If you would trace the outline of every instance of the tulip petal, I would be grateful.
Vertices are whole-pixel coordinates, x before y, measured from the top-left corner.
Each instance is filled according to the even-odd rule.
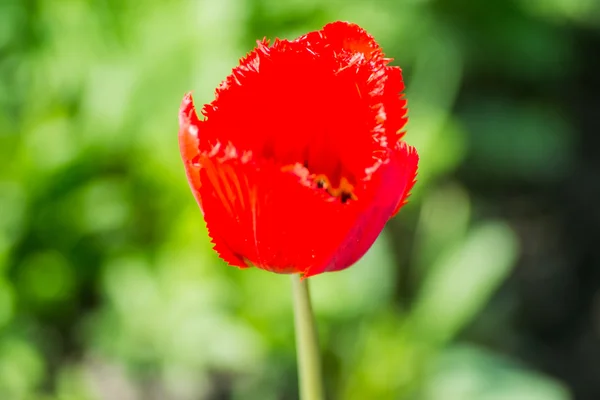
[[[338,244],[335,252],[325,264],[312,266],[305,274],[305,278],[325,272],[337,271],[349,267],[361,258],[371,247],[387,222],[394,213],[398,212],[402,205],[406,203],[406,198],[415,181],[418,162],[418,154],[414,148],[403,143],[390,159],[388,163],[380,167],[373,175],[370,184],[376,189],[366,208],[357,214],[351,229],[347,232],[342,242]]]
[[[186,172],[187,178],[195,198],[201,210],[203,210],[201,198],[199,193],[200,185],[200,165],[198,164],[199,150],[199,121],[194,106],[193,99],[191,93],[187,93],[184,98],[180,107],[179,116],[179,141],[180,151]]]
[[[219,160],[215,157],[201,157],[201,187],[200,192],[205,209],[205,219],[216,250],[225,261],[234,266],[245,267],[251,264],[260,268],[280,273],[301,272],[307,277],[328,271],[344,269],[356,262],[372,245],[392,213],[404,202],[407,192],[414,182],[418,157],[413,147],[404,145],[373,176],[370,186],[377,188],[369,201],[354,201],[344,204],[337,199],[333,199],[324,191],[315,191],[308,180],[307,172],[301,165],[283,169],[273,163],[249,161],[245,163],[238,159]]]
[[[316,191],[309,184],[301,166],[282,168],[270,162],[252,162],[245,163],[238,159],[222,160],[206,157],[201,160],[203,167],[201,171],[201,194],[205,212],[205,220],[216,250],[225,261],[233,265],[244,266],[251,264],[260,268],[280,273],[303,272],[312,266],[323,264],[351,226],[359,204],[342,204],[339,199],[333,198],[324,191]]]

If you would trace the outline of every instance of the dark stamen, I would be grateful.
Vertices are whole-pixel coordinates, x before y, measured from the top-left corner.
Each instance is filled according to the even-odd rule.
[[[342,192],[340,196],[340,200],[342,204],[345,204],[349,200],[353,198],[353,194],[349,192]]]

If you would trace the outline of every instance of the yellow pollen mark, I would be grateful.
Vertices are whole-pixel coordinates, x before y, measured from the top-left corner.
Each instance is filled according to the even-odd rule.
[[[357,196],[353,193],[354,187],[345,177],[341,177],[339,186],[337,187],[332,186],[330,181],[327,176],[323,174],[320,174],[315,176],[314,180],[318,188],[321,188],[326,190],[328,194],[334,197],[339,197],[342,203],[345,203],[349,200],[357,200]]]

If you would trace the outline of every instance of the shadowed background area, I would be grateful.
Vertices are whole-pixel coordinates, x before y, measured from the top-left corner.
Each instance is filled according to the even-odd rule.
[[[3,0],[0,4],[0,352],[0,400],[143,400],[296,399],[297,388],[289,277],[253,270],[240,271],[224,265],[212,252],[202,218],[187,185],[177,146],[177,111],[184,92],[194,90],[197,103],[209,102],[217,85],[262,37],[292,38],[337,19],[353,21],[367,29],[404,70],[410,111],[407,140],[421,152],[419,181],[408,204],[392,222],[366,257],[349,270],[311,278],[314,305],[319,321],[329,399],[488,400],[592,400],[600,398],[600,144],[597,112],[600,108],[600,3],[593,0],[501,0],[484,2],[453,0],[348,0],[99,1]]]

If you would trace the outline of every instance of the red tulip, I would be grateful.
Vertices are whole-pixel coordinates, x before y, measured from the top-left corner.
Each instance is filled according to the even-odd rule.
[[[406,101],[401,94],[404,85],[400,68],[391,66],[372,36],[355,24],[337,22],[293,40],[260,41],[216,90],[215,99],[201,109],[203,118],[199,120],[190,93],[184,97],[179,116],[179,143],[190,186],[203,213],[214,248],[226,263],[243,268],[253,266],[279,273],[301,273],[305,277],[349,267],[366,253],[391,217],[405,204],[416,177],[418,152],[401,140],[406,120]]]

